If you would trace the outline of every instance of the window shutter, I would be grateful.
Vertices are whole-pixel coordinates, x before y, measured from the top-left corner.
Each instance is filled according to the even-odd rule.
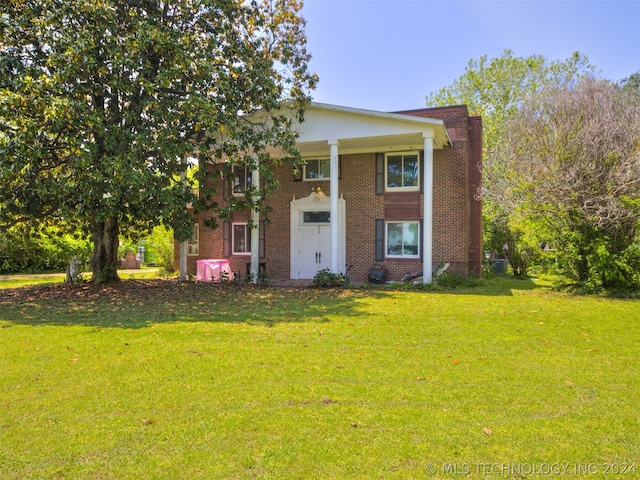
[[[419,179],[420,193],[424,193],[424,150],[420,150],[419,163]]]
[[[376,169],[375,178],[375,195],[384,195],[384,181],[385,177],[384,172],[385,168],[384,153],[376,153],[375,160],[375,171]]]
[[[424,243],[424,219],[421,219],[419,223],[419,227],[420,231],[419,233],[420,241],[419,247],[420,255],[420,262],[424,263],[424,247],[423,249]]]
[[[375,260],[380,262],[384,260],[384,219],[375,219]]]
[[[223,223],[223,257],[231,257],[231,224],[228,220]]]
[[[265,255],[265,222],[260,220],[259,225],[259,257],[264,259]]]
[[[231,185],[232,183],[230,178],[226,175],[224,175],[223,178],[223,183],[222,187],[223,191],[223,200],[228,202],[231,198]]]

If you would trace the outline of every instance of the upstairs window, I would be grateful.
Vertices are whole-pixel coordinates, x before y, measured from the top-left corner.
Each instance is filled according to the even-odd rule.
[[[234,167],[233,190],[233,195],[238,196],[244,196],[247,190],[251,188],[252,182],[252,170],[248,167]]]
[[[409,153],[407,154],[390,154],[386,156],[386,186],[387,190],[419,190],[419,157],[417,153]]]
[[[306,160],[304,168],[304,180],[330,180],[330,159],[313,159],[311,160]]]

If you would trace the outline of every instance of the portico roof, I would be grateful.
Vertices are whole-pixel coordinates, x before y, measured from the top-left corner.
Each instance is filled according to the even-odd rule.
[[[385,152],[424,149],[424,136],[432,136],[434,149],[441,149],[452,144],[442,120],[419,117],[402,114],[374,111],[313,102],[305,110],[304,122],[295,124],[294,128],[300,133],[296,144],[303,157],[318,156],[325,156],[329,154],[329,141],[338,141],[340,154],[348,154],[381,151]]]

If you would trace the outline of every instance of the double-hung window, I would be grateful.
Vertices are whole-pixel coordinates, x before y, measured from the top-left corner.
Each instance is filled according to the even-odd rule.
[[[313,159],[311,160],[306,160],[304,168],[304,180],[330,180],[330,159]]]
[[[388,154],[386,157],[386,184],[387,190],[419,190],[419,155],[416,153],[408,153],[402,154]]]
[[[236,196],[243,196],[246,192],[252,185],[252,170],[248,167],[234,167],[233,188],[233,194]]]
[[[232,226],[232,237],[233,255],[250,255],[251,251],[251,230],[246,223],[234,223]]]
[[[419,258],[420,254],[420,250],[419,246],[420,240],[420,229],[419,222],[386,222],[386,256],[400,258]]]
[[[199,255],[199,224],[194,224],[192,229],[192,233],[191,237],[187,240],[187,255]]]

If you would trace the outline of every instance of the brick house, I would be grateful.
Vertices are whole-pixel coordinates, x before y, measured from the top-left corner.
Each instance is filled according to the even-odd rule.
[[[216,230],[207,229],[199,218],[192,238],[185,246],[187,272],[195,272],[197,259],[228,258],[233,271],[244,274],[249,263],[256,274],[259,264],[266,264],[268,278],[311,279],[321,268],[343,273],[346,265],[354,265],[349,276],[355,281],[365,282],[372,267],[384,266],[390,280],[398,280],[408,272],[422,271],[425,283],[432,280],[432,265],[450,263],[450,270],[469,276],[480,276],[482,269],[481,207],[482,125],[480,116],[469,115],[466,105],[388,113],[314,103],[307,107],[304,123],[297,126],[299,133],[297,146],[306,163],[296,176],[291,166],[273,166],[280,188],[266,200],[272,209],[268,223],[261,222],[255,212],[236,212]],[[259,180],[247,172],[238,176],[234,189],[242,193],[243,182],[252,181],[255,186]],[[249,230],[247,223],[252,214],[256,228]],[[181,247],[176,244],[175,253],[177,266]]]

